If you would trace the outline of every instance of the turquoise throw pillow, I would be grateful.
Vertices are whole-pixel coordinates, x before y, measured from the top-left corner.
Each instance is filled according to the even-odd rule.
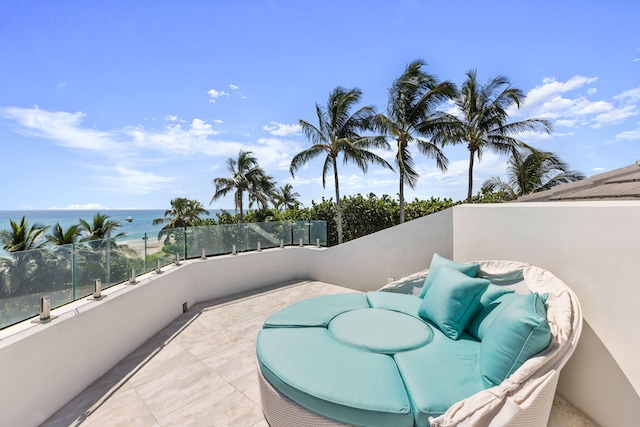
[[[425,280],[420,296],[422,299],[425,296],[440,268],[447,267],[458,271],[470,277],[475,277],[480,268],[480,264],[472,264],[456,262],[443,257],[436,253],[433,256],[429,269],[429,273]]]
[[[492,321],[483,338],[480,349],[480,370],[484,380],[490,385],[498,385],[507,378],[525,362],[530,358],[547,348],[552,337],[546,316],[546,309],[542,299],[536,292],[528,295],[515,295]]]
[[[451,339],[458,339],[477,311],[479,307],[481,297],[490,283],[487,279],[472,278],[463,273],[445,266],[439,268],[420,306],[418,313],[421,317],[436,324],[441,331]]]
[[[467,328],[467,332],[474,337],[481,341],[483,340],[487,330],[495,319],[508,305],[514,298],[520,297],[512,291],[511,293],[502,294],[494,300],[484,304],[482,298],[481,300],[479,313],[474,317]],[[495,285],[490,285],[488,291]]]

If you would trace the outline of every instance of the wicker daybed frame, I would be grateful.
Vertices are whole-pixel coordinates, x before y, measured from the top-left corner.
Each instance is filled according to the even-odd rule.
[[[526,426],[535,427],[547,424],[560,372],[574,351],[582,330],[582,312],[576,296],[571,289],[550,272],[526,263],[507,261],[480,261],[480,271],[477,277],[485,277],[496,283],[500,282],[520,293],[536,292],[549,295],[547,301],[547,320],[550,326],[553,338],[547,349],[527,361],[510,376],[500,384],[477,393],[452,405],[444,414],[429,420],[431,427],[466,426]],[[309,411],[282,394],[269,383],[258,368],[258,376],[261,393],[263,414],[271,427],[309,426],[336,427],[347,425]],[[411,293],[406,284],[419,283],[429,274],[427,269],[388,285],[380,290]],[[413,288],[414,293],[420,290]]]

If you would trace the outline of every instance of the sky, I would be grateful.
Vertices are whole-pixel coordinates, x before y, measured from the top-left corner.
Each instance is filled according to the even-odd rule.
[[[316,123],[315,104],[323,106],[334,87],[359,88],[363,93],[361,106],[370,105],[385,113],[388,87],[416,58],[426,62],[425,71],[461,86],[469,69],[476,69],[480,83],[502,74],[528,96],[520,109],[511,111],[510,119],[545,118],[554,123],[551,135],[521,135],[522,140],[538,148],[551,151],[587,176],[632,164],[640,158],[640,6],[639,0],[581,1],[379,1],[289,0],[77,1],[3,0],[0,4],[0,210],[53,209],[166,209],[174,197],[194,198],[210,209],[234,209],[232,195],[210,203],[214,191],[213,178],[228,177],[226,159],[237,157],[240,150],[251,151],[280,187],[291,183],[304,205],[335,196],[331,174],[322,187],[322,157],[313,159],[292,178],[289,168],[292,157],[311,145],[298,128],[300,119]],[[458,201],[466,197],[468,152],[463,145],[443,149],[450,162],[447,173],[438,172],[432,160],[414,152],[420,179],[415,189],[406,189],[405,198],[448,197]],[[373,165],[365,176],[359,169],[338,163],[341,195],[370,194],[398,196],[398,174]],[[488,152],[475,167],[474,193],[488,177],[505,176],[506,158]],[[376,151],[392,163],[393,151]]]

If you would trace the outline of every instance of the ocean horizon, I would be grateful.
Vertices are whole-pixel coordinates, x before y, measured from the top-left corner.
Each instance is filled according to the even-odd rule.
[[[90,210],[55,210],[0,210],[0,230],[9,229],[10,225],[9,221],[19,222],[24,215],[30,225],[37,224],[52,227],[59,223],[64,230],[75,224],[79,223],[80,218],[90,223],[97,212],[109,216],[111,220],[120,221],[121,227],[116,231],[123,232],[127,235],[121,240],[133,240],[142,239],[146,233],[148,237],[155,237],[164,224],[155,225],[151,224],[154,219],[163,217],[166,209],[112,209]],[[216,218],[216,214],[223,211],[219,209],[210,209],[210,215],[202,218]],[[131,221],[126,220],[130,217]]]

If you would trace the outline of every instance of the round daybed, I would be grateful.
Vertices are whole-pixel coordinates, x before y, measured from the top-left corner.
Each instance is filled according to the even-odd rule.
[[[313,298],[285,307],[266,320],[257,340],[257,355],[263,412],[271,427],[309,426],[385,426],[412,427],[465,425],[490,426],[521,425],[546,426],[560,370],[573,352],[580,334],[582,321],[580,308],[574,293],[551,273],[528,264],[502,261],[484,261],[464,264],[444,259],[435,254],[429,269],[399,280],[375,292],[332,295]]]

